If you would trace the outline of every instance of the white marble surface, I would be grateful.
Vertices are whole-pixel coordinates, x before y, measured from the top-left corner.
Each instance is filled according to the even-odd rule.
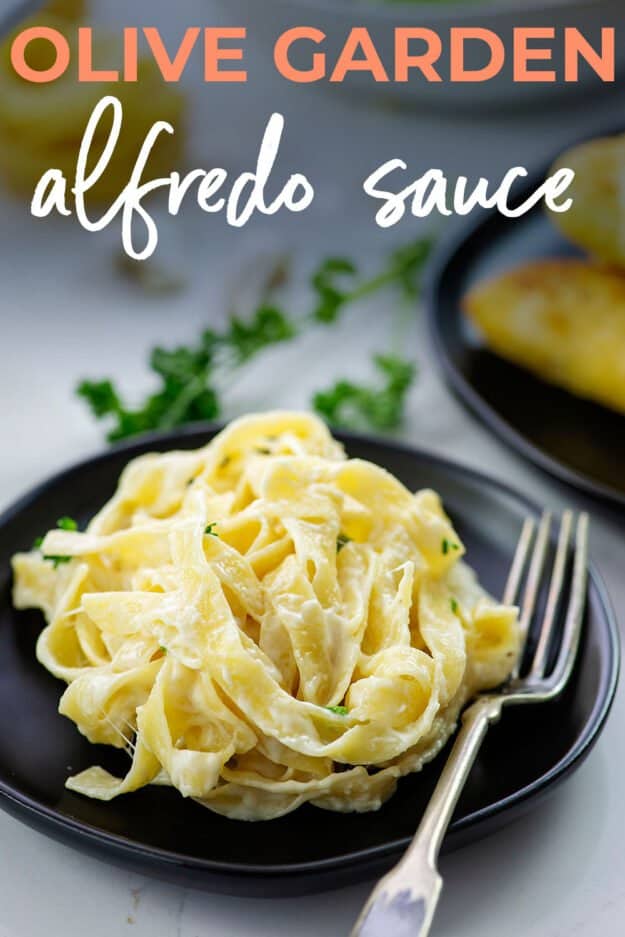
[[[113,373],[131,393],[145,386],[144,358],[147,344],[188,338],[223,309],[225,291],[263,238],[264,249],[282,248],[285,243],[314,263],[316,252],[334,248],[371,257],[380,250],[380,238],[368,242],[366,207],[352,202],[361,169],[378,164],[391,151],[417,154],[424,166],[439,163],[475,171],[487,160],[502,167],[517,161],[519,153],[536,158],[584,126],[618,115],[621,102],[616,98],[592,108],[512,117],[421,115],[374,109],[341,97],[275,88],[262,108],[240,92],[231,92],[229,120],[221,119],[215,161],[234,151],[252,154],[269,108],[283,109],[293,120],[285,154],[301,168],[309,163],[323,183],[323,195],[305,224],[261,228],[226,236],[220,222],[188,217],[171,237],[187,258],[192,273],[191,288],[176,300],[150,301],[109,274],[115,231],[90,239],[67,223],[38,224],[28,219],[24,205],[3,201],[0,225],[0,264],[2,279],[0,394],[4,402],[0,418],[0,508],[40,478],[101,446],[101,433],[71,394],[78,377]],[[625,917],[623,773],[625,769],[625,691],[620,692],[607,728],[589,760],[555,796],[528,817],[492,837],[442,860],[446,888],[434,931],[435,937],[620,937]],[[320,897],[263,901],[204,895],[136,877],[57,845],[0,812],[0,937],[117,937],[345,937],[369,889],[367,884]],[[392,313],[392,297],[383,297],[353,310],[332,334],[320,330],[259,360],[228,391],[229,413],[279,404],[306,405],[312,391],[341,375],[366,373],[368,351],[394,343],[415,349],[422,371],[409,403],[403,437],[506,479],[540,500],[557,506],[577,499],[509,453],[466,415],[441,385],[431,362],[420,316]],[[620,613],[625,603],[623,576],[623,524],[609,508],[594,505],[593,553]],[[198,131],[195,151],[209,164],[208,122],[205,136]],[[304,144],[303,113],[318,142],[312,151]],[[209,98],[198,106],[210,109]]]

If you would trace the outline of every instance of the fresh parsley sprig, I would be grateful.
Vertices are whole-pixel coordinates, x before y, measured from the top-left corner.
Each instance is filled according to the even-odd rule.
[[[363,385],[341,380],[328,390],[318,392],[313,399],[314,408],[331,426],[355,430],[364,430],[370,428],[382,431],[393,429],[401,423],[404,411],[406,396],[416,377],[416,365],[396,356],[379,356],[374,357],[374,364],[383,381],[378,385]]]
[[[107,437],[111,442],[153,431],[167,431],[190,422],[214,420],[222,414],[220,387],[226,374],[231,375],[266,348],[293,339],[307,328],[317,324],[331,325],[337,321],[346,306],[385,287],[397,286],[407,298],[417,296],[423,270],[432,246],[431,238],[421,238],[393,252],[382,270],[372,278],[359,279],[356,265],[347,258],[331,257],[324,260],[312,275],[313,309],[307,316],[294,318],[276,306],[266,294],[248,321],[232,315],[222,333],[205,330],[195,343],[170,349],[155,347],[150,354],[149,365],[158,382],[158,388],[137,406],[129,405],[111,380],[83,380],[76,389],[77,395],[85,401],[96,419],[106,421],[108,426]],[[363,428],[390,429],[397,425],[401,417],[405,393],[414,379],[414,366],[397,358],[378,356],[375,364],[387,381],[382,388],[361,388],[343,381],[315,400],[318,411],[336,425],[345,425],[344,416],[350,409],[358,415],[358,422]]]
[[[357,273],[357,268],[350,259],[338,257],[332,257],[325,260],[313,275],[311,281],[316,300],[311,316],[314,321],[326,324],[332,324],[337,321],[343,309],[355,296],[358,290],[353,286]],[[345,287],[352,283],[351,291]]]
[[[428,237],[422,237],[392,252],[384,269],[375,276],[358,283],[357,278],[357,267],[350,259],[342,257],[331,257],[324,261],[313,276],[311,281],[318,301],[311,316],[317,321],[331,325],[337,320],[344,307],[389,286],[399,286],[407,299],[415,299],[420,292],[422,274],[434,244],[433,239]]]

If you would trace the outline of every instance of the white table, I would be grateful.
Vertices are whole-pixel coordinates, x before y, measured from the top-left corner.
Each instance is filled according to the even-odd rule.
[[[309,170],[320,185],[317,203],[305,221],[254,225],[244,232],[226,233],[221,220],[184,216],[168,236],[184,252],[191,272],[190,290],[173,300],[151,300],[111,275],[110,259],[117,232],[90,238],[69,223],[31,221],[21,203],[3,203],[0,242],[3,295],[1,326],[0,508],[53,470],[100,447],[102,434],[71,394],[77,377],[113,374],[131,393],[146,386],[145,350],[151,344],[189,338],[224,308],[224,286],[258,250],[258,244],[293,247],[296,256],[307,255],[311,264],[330,249],[372,257],[384,248],[370,221],[371,208],[357,198],[358,180],[385,158],[400,153],[423,168],[437,164],[451,172],[495,170],[549,153],[560,140],[574,134],[584,116],[583,110],[500,118],[472,114],[470,119],[400,113],[305,89],[288,90],[268,80],[262,107],[246,89],[226,89],[217,144],[210,127],[195,133],[196,165],[213,165],[233,156],[251,162],[269,109],[283,110],[289,120],[284,153],[296,169]],[[446,888],[433,934],[469,937],[619,937],[623,932],[625,893],[622,870],[625,823],[621,778],[625,769],[625,691],[620,692],[607,728],[589,760],[555,796],[529,816],[488,839],[443,859]],[[344,937],[366,896],[369,884],[322,897],[261,901],[204,895],[136,877],[57,845],[0,812],[0,937],[84,937],[206,937]],[[332,334],[319,330],[297,344],[263,356],[228,392],[229,414],[281,404],[305,406],[312,391],[340,376],[368,374],[368,351],[387,347],[392,330],[381,312],[390,296],[354,309]],[[471,420],[441,385],[430,359],[420,317],[409,316],[400,340],[420,358],[421,375],[409,402],[403,437],[504,478],[540,500],[558,506],[575,497],[520,461]],[[593,553],[619,610],[625,602],[622,535],[609,508],[594,505]],[[591,120],[618,119],[620,100],[600,102]],[[199,112],[210,114],[213,96],[206,93]],[[305,298],[294,296],[294,305],[305,307]]]

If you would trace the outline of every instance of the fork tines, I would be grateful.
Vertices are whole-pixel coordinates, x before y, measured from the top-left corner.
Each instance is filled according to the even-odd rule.
[[[546,698],[551,698],[561,693],[568,681],[575,663],[584,619],[587,585],[589,517],[584,512],[576,518],[572,510],[565,510],[561,519],[551,566],[547,569],[553,523],[552,512],[544,512],[538,524],[531,517],[525,521],[504,595],[505,604],[514,604],[524,586],[520,609],[521,648],[517,665],[512,676],[511,687],[524,686],[544,691]],[[551,655],[557,640],[558,645],[555,661],[550,673]],[[525,657],[530,658],[523,679],[519,680]],[[575,547],[571,550],[572,536]]]

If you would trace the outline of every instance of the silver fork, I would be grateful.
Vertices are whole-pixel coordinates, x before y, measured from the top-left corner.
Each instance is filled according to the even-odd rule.
[[[437,865],[441,845],[456,806],[489,726],[500,719],[504,707],[517,704],[544,703],[557,699],[566,687],[575,665],[586,605],[589,515],[581,514],[576,523],[574,560],[568,593],[563,595],[569,548],[575,520],[572,511],[566,511],[562,517],[546,602],[534,655],[526,675],[519,675],[539,596],[546,581],[545,570],[552,520],[550,513],[543,514],[537,532],[535,520],[528,518],[524,523],[503,599],[505,604],[515,604],[523,583],[528,559],[531,555],[521,609],[521,652],[511,679],[497,692],[482,695],[464,711],[461,729],[413,840],[403,858],[376,886],[351,933],[352,937],[425,937],[429,933],[443,883]],[[547,674],[550,652],[562,602],[567,599],[566,614],[556,661],[551,673]]]

